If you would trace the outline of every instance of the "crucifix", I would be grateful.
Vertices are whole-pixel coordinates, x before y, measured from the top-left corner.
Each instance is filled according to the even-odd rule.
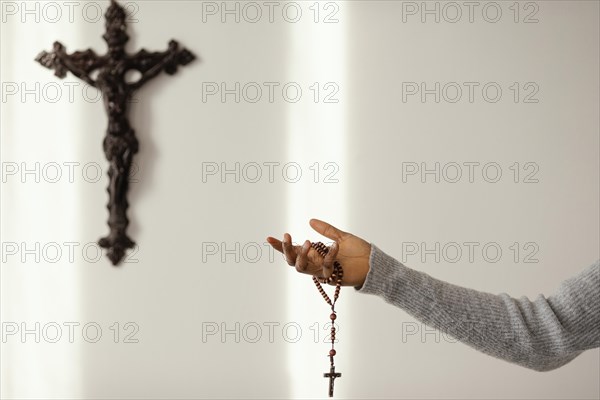
[[[335,370],[335,366],[332,365],[330,368],[330,372],[328,373],[324,373],[324,377],[329,379],[329,397],[333,397],[334,389],[334,382],[335,378],[339,378],[343,375],[340,373],[336,373]]]
[[[108,53],[100,56],[90,49],[67,54],[64,45],[55,41],[52,52],[43,51],[34,59],[44,66],[55,71],[57,77],[64,78],[69,71],[83,81],[100,90],[108,119],[108,126],[103,143],[104,154],[109,162],[109,184],[108,188],[109,200],[107,207],[109,211],[108,223],[110,230],[109,234],[98,241],[99,245],[107,250],[107,255],[113,265],[117,265],[123,258],[127,249],[134,247],[135,242],[128,237],[126,230],[129,223],[126,213],[128,207],[127,196],[131,166],[134,154],[138,152],[139,145],[128,119],[128,105],[134,92],[150,80],[163,72],[172,75],[176,73],[179,65],[186,65],[195,59],[194,55],[184,48],[180,48],[178,42],[171,40],[165,52],[149,52],[143,49],[132,55],[125,53],[125,45],[129,39],[126,30],[126,11],[114,0],[112,0],[106,14],[106,33],[102,36],[108,45]],[[139,80],[132,82],[126,82],[126,74],[131,70],[141,73]],[[93,79],[94,71],[98,75]]]

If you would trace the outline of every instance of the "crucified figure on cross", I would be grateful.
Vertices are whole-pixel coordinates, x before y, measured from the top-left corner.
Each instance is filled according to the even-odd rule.
[[[132,160],[139,147],[135,134],[128,121],[128,105],[134,92],[150,80],[164,71],[169,75],[176,74],[179,65],[185,65],[196,59],[193,54],[180,46],[176,41],[170,41],[168,48],[165,52],[148,52],[143,49],[133,55],[128,55],[125,51],[125,45],[129,39],[126,30],[126,12],[115,0],[111,0],[111,4],[106,13],[106,33],[102,36],[109,46],[107,54],[100,56],[90,49],[67,54],[64,46],[56,41],[51,52],[42,51],[35,60],[49,69],[54,69],[57,77],[64,78],[69,71],[90,85],[100,90],[108,119],[108,127],[102,148],[109,163],[109,201],[107,207],[109,211],[108,224],[110,228],[109,234],[99,240],[98,244],[107,250],[107,256],[116,266],[124,256],[127,249],[134,246],[135,242],[128,237],[126,230],[129,223],[126,213],[128,207],[127,194]],[[125,76],[131,70],[138,71],[142,77],[134,82],[127,82]],[[96,78],[91,78],[94,71],[98,72]]]
[[[333,397],[334,389],[334,380],[342,376],[342,374],[338,372],[337,374],[335,371],[335,366],[331,365],[329,373],[324,373],[324,377],[329,379],[329,389],[328,393],[329,397]]]

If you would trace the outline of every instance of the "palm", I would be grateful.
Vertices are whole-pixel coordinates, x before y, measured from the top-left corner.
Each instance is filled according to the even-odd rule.
[[[332,240],[337,244],[337,248],[332,245],[329,256],[324,259],[315,250],[310,247],[310,242],[306,241],[303,245],[293,245],[289,234],[284,234],[284,240],[280,241],[272,237],[268,237],[267,241],[277,250],[284,254],[289,265],[295,266],[298,272],[319,277],[329,277],[332,272],[333,261],[337,261],[342,265],[344,272],[342,284],[346,286],[359,286],[363,284],[369,269],[369,259],[371,247],[369,243],[358,237],[349,233],[342,231],[323,221],[313,219],[309,222],[313,228],[322,235]]]

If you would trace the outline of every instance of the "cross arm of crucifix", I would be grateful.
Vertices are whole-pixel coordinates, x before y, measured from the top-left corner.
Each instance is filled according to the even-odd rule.
[[[105,61],[105,57],[98,56],[93,50],[89,49],[85,51],[77,51],[71,54],[67,54],[65,47],[59,42],[55,42],[53,46],[53,50],[50,52],[43,51],[34,59],[47,68],[55,70],[55,75],[60,78],[64,78],[68,70],[82,80],[95,87],[96,83],[90,76],[91,72],[101,67]]]
[[[138,89],[148,81],[160,74],[163,71],[170,75],[176,74],[179,65],[186,65],[196,58],[191,52],[184,48],[180,48],[179,43],[173,40],[169,42],[169,46],[167,50],[163,52],[148,52],[144,48],[129,58],[129,66],[134,69],[138,70],[143,76],[137,81],[129,84],[132,89]]]

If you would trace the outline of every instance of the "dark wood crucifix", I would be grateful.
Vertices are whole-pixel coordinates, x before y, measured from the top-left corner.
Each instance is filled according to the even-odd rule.
[[[335,371],[335,367],[332,365],[330,368],[330,372],[328,373],[324,373],[324,377],[329,379],[329,397],[333,397],[334,389],[334,380],[337,378],[341,377],[343,375],[340,373],[336,373]]]
[[[150,80],[163,72],[172,75],[176,73],[179,65],[186,65],[196,58],[191,52],[183,48],[174,40],[170,41],[167,51],[161,52],[148,52],[142,49],[132,56],[125,52],[125,45],[129,39],[126,30],[126,12],[115,0],[111,0],[111,4],[106,13],[106,33],[102,36],[108,45],[108,52],[104,55],[100,56],[90,49],[67,54],[64,46],[56,41],[51,52],[42,51],[35,60],[49,69],[54,69],[57,77],[64,78],[69,71],[82,80],[101,91],[108,119],[108,127],[103,143],[103,149],[109,164],[109,201],[107,207],[109,211],[108,223],[110,230],[108,236],[101,238],[98,243],[102,247],[107,249],[107,256],[116,266],[124,256],[127,249],[136,245],[127,235],[126,230],[129,223],[126,213],[128,207],[127,196],[131,166],[134,154],[138,152],[138,142],[128,120],[128,105],[134,92]],[[132,70],[137,71],[142,75],[136,82],[126,82],[126,73]],[[98,76],[92,78],[96,71]]]

